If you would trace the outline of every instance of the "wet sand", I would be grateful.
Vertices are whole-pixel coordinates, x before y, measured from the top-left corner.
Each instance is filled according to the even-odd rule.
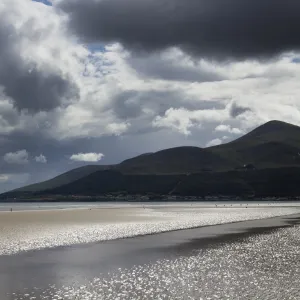
[[[190,228],[249,220],[267,218],[299,212],[300,207],[221,207],[197,205],[181,206],[166,205],[152,206],[147,207],[127,206],[117,206],[109,208],[62,209],[58,210],[0,212],[0,255],[10,255],[25,251],[88,243],[157,233]]]
[[[16,226],[17,225],[37,223],[42,223],[46,224],[59,223],[63,225],[70,223],[94,223],[92,222],[101,223],[130,222],[145,220],[143,219],[148,218],[139,214],[143,213],[143,208],[128,207],[117,208],[84,208],[72,209],[50,210],[21,211],[5,212],[0,212],[0,227]]]
[[[29,299],[115,299],[113,295],[108,294],[103,298],[99,295],[93,296],[90,290],[85,294],[81,294],[89,285],[89,289],[98,289],[94,278],[109,276],[115,272],[117,273],[121,270],[129,270],[137,266],[141,266],[139,270],[153,265],[162,260],[166,266],[171,262],[178,263],[178,259],[186,259],[205,249],[218,249],[231,244],[238,245],[240,240],[259,235],[267,237],[276,231],[280,232],[284,228],[293,228],[300,223],[300,214],[277,217],[269,219],[242,222],[169,232],[153,235],[90,244],[86,245],[63,247],[38,251],[31,251],[9,256],[0,256],[0,300]],[[157,272],[161,272],[156,276],[174,276],[168,273],[164,275],[163,264]],[[216,262],[222,262],[222,256],[208,258]],[[129,294],[119,299],[131,299],[135,296]],[[238,251],[235,255],[240,255],[241,247],[237,245]],[[109,279],[109,284],[114,283],[115,279]],[[178,276],[183,276],[177,267]],[[163,299],[172,299],[167,294]],[[228,299],[224,298],[214,297],[211,299]],[[241,297],[240,299],[255,299],[253,298]],[[226,268],[221,272],[230,272]],[[262,250],[272,251],[272,249],[257,249]],[[215,267],[215,263],[213,263],[211,271]],[[99,288],[102,294],[103,286]],[[134,287],[132,293],[137,293]],[[54,295],[64,295],[56,298]],[[200,268],[203,262],[199,261]],[[146,294],[142,299],[147,299]],[[245,276],[251,275],[245,272]],[[125,288],[118,286],[121,290]],[[74,293],[72,297],[70,290]],[[297,299],[292,297],[287,299]]]
[[[52,299],[65,299],[106,300],[119,298],[115,292],[124,288],[118,285],[124,280],[117,276],[126,276],[128,283],[132,288],[122,299],[135,299],[141,291],[136,289],[136,272],[141,272],[141,278],[146,278],[151,269],[152,277],[145,280],[151,285],[158,286],[163,278],[168,278],[170,271],[165,271],[164,267],[170,267],[175,273],[166,282],[170,284],[176,281],[186,267],[194,265],[187,261],[200,253],[212,249],[218,250],[228,246],[234,257],[241,255],[239,243],[242,239],[266,235],[267,239],[284,228],[296,228],[300,218],[299,207],[238,207],[215,207],[215,205],[160,206],[142,207],[135,206],[127,207],[65,209],[58,210],[0,212],[0,265],[0,300]],[[197,260],[196,265],[206,267],[210,272],[223,258],[214,254],[202,262]],[[168,294],[160,299],[176,299],[178,285],[174,283],[174,294]],[[140,299],[159,298],[159,291],[148,296]],[[214,272],[216,277],[227,268],[220,265],[220,269]],[[153,287],[144,285],[145,291]],[[268,247],[273,248],[271,238]],[[288,239],[285,245],[290,247]],[[178,299],[194,299],[180,297]],[[229,245],[235,245],[232,250]],[[152,283],[153,277],[157,281]],[[110,287],[111,291],[104,289]],[[198,272],[196,268],[193,272]]]

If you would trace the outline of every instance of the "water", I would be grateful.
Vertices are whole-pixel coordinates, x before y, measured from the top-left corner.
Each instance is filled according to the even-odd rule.
[[[7,211],[13,205],[13,213],[2,212],[0,220],[0,279],[0,300],[25,300],[29,299],[54,300],[165,299],[271,299],[298,299],[300,275],[299,253],[300,239],[299,215],[284,216],[300,212],[300,203],[243,202],[127,203],[72,203],[0,203],[1,211]],[[260,220],[239,223],[232,223],[254,219]],[[283,216],[266,220],[276,216]]]
[[[41,206],[35,204],[27,204],[23,212],[19,211],[25,206],[18,204],[13,212],[2,212],[0,220],[0,254],[8,255],[26,251],[78,244],[84,244],[163,232],[184,229],[258,219],[263,219],[296,213],[300,212],[300,206],[290,207],[276,206],[262,206],[237,203],[233,204],[226,203],[221,205],[205,203],[193,203],[189,204],[173,203],[166,205],[150,203],[142,205],[136,204],[89,204],[80,204],[72,207],[71,204],[60,204]],[[66,209],[71,207],[72,210]]]
[[[103,202],[105,203],[86,202],[82,203],[82,202],[34,202],[27,203],[23,202],[14,202],[12,203],[0,203],[0,211],[10,211],[11,207],[14,211],[19,211],[40,210],[46,210],[67,209],[85,208],[90,207],[105,207],[117,205],[121,205],[119,203],[115,203]]]
[[[300,201],[287,201],[283,202],[259,201],[252,202],[244,201],[232,201],[220,202],[222,201],[212,202],[209,201],[205,202],[161,202],[122,202],[108,201],[106,202],[32,202],[28,203],[24,202],[2,203],[0,201],[0,211],[10,211],[11,207],[15,211],[40,210],[72,209],[89,208],[98,208],[131,207],[160,207],[164,206],[181,207],[215,207],[216,205],[219,207],[257,207],[280,206],[285,207],[300,206]]]
[[[72,247],[25,253],[16,256],[0,257],[0,290],[3,294],[2,300],[25,300],[30,299],[65,300],[154,299],[176,299],[180,300],[197,299],[232,299],[297,300],[300,293],[299,281],[300,275],[299,249],[300,245],[300,229],[299,225],[300,216],[295,216],[275,218],[271,220],[252,221],[175,232],[96,244],[84,247]]]

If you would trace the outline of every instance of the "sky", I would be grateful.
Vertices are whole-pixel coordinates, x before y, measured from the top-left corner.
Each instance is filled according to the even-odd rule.
[[[167,148],[186,145],[205,147],[225,143],[237,138],[269,120],[280,120],[300,125],[300,57],[299,52],[300,4],[298,0],[175,0],[45,0],[41,1],[23,0],[0,0],[0,192],[50,178],[68,170],[88,164],[111,164],[147,152],[152,152]]]

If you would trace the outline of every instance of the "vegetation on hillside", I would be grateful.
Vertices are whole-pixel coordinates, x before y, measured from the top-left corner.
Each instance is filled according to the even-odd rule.
[[[29,186],[7,193],[2,197],[36,194],[83,194],[88,195],[103,194],[113,192],[139,194],[148,193],[204,196],[209,195],[255,195],[260,196],[273,195],[300,195],[300,127],[277,121],[271,121],[257,128],[240,138],[229,143],[204,149],[196,147],[180,147],[163,150],[155,153],[149,153],[126,160],[120,164],[109,166],[87,166],[75,169],[47,181]]]

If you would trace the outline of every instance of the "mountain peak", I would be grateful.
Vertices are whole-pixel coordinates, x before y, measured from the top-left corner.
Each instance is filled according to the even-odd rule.
[[[300,132],[300,127],[297,126],[292,124],[277,120],[271,120],[249,132],[249,133],[242,137],[240,138],[243,139],[250,137],[259,136],[268,134],[272,134],[278,132],[282,132],[281,133],[286,131],[290,133],[295,131],[296,130]]]
[[[105,184],[100,184],[102,179],[111,180],[110,174],[116,174],[111,172],[103,172],[106,170],[113,170],[117,171],[119,184],[125,183],[119,178],[121,174],[135,180],[128,187],[129,191],[133,186],[139,186],[138,182],[143,182],[142,175],[151,175],[154,186],[162,181],[161,177],[153,177],[157,175],[172,176],[186,174],[204,174],[209,177],[213,172],[241,170],[239,169],[246,165],[254,165],[256,169],[291,167],[296,167],[300,169],[300,127],[277,120],[272,120],[258,127],[252,131],[236,140],[229,143],[203,149],[198,147],[186,146],[162,150],[154,153],[147,153],[124,161],[118,165],[106,166],[95,165],[78,168],[70,171],[48,181],[25,187],[13,192],[18,193],[33,193],[52,190],[57,192],[56,188],[66,186],[68,191],[74,192],[78,186],[78,182],[82,182],[83,186],[83,192],[88,193],[90,192],[89,188],[90,176],[94,176],[95,187],[105,186]],[[173,185],[171,181],[164,181],[164,184],[168,184]],[[177,177],[172,177],[178,183]],[[74,190],[68,190],[71,185]],[[110,186],[114,186],[113,180]],[[192,187],[194,183],[190,182]]]
[[[283,121],[277,120],[271,120],[260,126],[257,128],[264,127],[288,127],[297,126]]]

